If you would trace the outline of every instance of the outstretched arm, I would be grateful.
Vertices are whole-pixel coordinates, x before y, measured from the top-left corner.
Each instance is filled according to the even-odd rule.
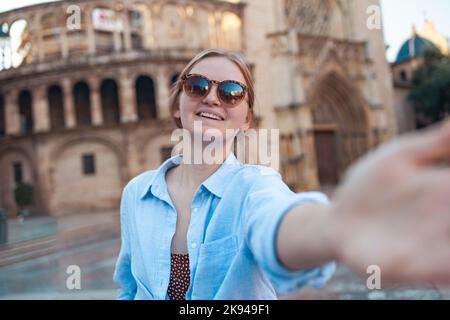
[[[364,273],[369,265],[377,265],[381,268],[384,278],[401,281],[439,281],[450,282],[450,169],[448,165],[450,158],[450,120],[443,125],[421,132],[408,135],[397,138],[368,155],[351,169],[344,182],[338,189],[331,205],[303,204],[293,208],[285,215],[278,228],[276,249],[279,260],[288,268],[295,270],[320,264],[327,261],[336,260],[343,262],[357,272]]]

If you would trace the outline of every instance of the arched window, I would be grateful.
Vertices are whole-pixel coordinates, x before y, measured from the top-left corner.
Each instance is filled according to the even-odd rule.
[[[115,50],[114,37],[114,33],[116,29],[120,32],[123,32],[122,20],[117,17],[117,13],[113,10],[109,8],[105,7],[98,7],[92,9],[91,16],[93,23],[94,30],[95,36],[95,41],[96,49],[97,53],[103,53],[108,54]]]
[[[100,89],[103,119],[105,125],[112,125],[120,123],[120,111],[118,91],[117,85],[115,81],[111,79],[107,79],[102,82]]]
[[[75,109],[76,118],[77,126],[86,126],[91,125],[92,121],[91,120],[91,108],[90,95],[90,91],[89,87],[86,82],[82,81],[75,84],[73,88],[74,105]]]
[[[49,109],[50,119],[50,126],[52,130],[56,129],[60,129],[64,128],[64,112],[63,95],[61,87],[58,85],[54,85],[49,87],[47,91],[47,97]]]
[[[145,76],[139,76],[136,81],[135,87],[136,91],[136,101],[138,112],[138,116],[140,120],[145,119],[153,119],[157,117],[155,97],[154,83],[151,77]]]
[[[405,70],[401,70],[400,73],[400,80],[404,82],[408,81],[408,77],[406,72]]]
[[[142,49],[143,47],[143,36],[142,32],[143,26],[143,15],[141,11],[140,10],[140,5],[138,5],[128,11],[128,17],[130,24],[130,31],[132,43],[132,48],[135,49]]]
[[[22,90],[19,94],[18,103],[19,101],[20,130],[22,134],[32,133],[34,125],[33,120],[32,97],[31,93],[27,90]]]
[[[6,125],[5,112],[4,99],[3,95],[0,95],[0,137],[5,135],[6,133]]]
[[[41,26],[42,30],[41,32],[42,36],[43,48],[45,48],[44,55],[48,60],[58,58],[62,55],[60,42],[61,42],[61,30],[65,25],[65,17],[61,15],[56,14],[53,12],[49,12],[44,14],[41,18]]]
[[[227,12],[223,14],[221,26],[222,35],[225,47],[232,50],[239,50],[242,46],[241,40],[242,24],[240,17],[235,14],[231,12]]]

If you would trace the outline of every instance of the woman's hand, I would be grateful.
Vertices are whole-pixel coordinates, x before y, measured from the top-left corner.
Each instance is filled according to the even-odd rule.
[[[368,155],[351,169],[344,182],[337,190],[332,206],[333,218],[339,259],[354,270],[362,274],[366,274],[366,268],[372,264],[380,267],[383,280],[409,281],[437,281],[450,283],[450,165],[450,120],[444,125],[395,139]]]

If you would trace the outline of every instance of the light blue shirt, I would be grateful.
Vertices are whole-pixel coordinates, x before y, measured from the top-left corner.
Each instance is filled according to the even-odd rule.
[[[292,271],[283,266],[276,255],[275,242],[277,230],[281,219],[293,206],[307,202],[328,203],[326,195],[316,192],[294,194],[282,180],[278,172],[268,167],[240,163],[231,152],[225,162],[207,179],[198,188],[193,198],[187,240],[190,265],[190,285],[185,299],[276,299],[277,294],[290,294],[304,286],[322,287],[333,274],[336,266],[334,262],[298,271]],[[118,299],[168,299],[167,291],[170,277],[171,255],[171,243],[176,227],[177,213],[168,193],[165,177],[167,170],[181,162],[181,155],[167,160],[156,170],[147,171],[131,180],[123,191],[120,211],[121,221],[121,248],[114,274],[114,280],[119,286]]]

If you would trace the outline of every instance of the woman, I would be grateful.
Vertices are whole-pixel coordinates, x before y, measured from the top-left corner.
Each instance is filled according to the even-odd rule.
[[[265,167],[239,163],[233,153],[231,139],[225,139],[228,129],[236,133],[250,128],[253,117],[254,95],[253,82],[248,68],[240,56],[212,48],[197,55],[182,72],[172,91],[171,111],[176,123],[191,135],[201,134],[205,138],[199,143],[191,142],[192,152],[173,157],[165,162],[156,170],[146,172],[133,179],[124,189],[121,205],[122,244],[113,280],[120,286],[118,299],[275,299],[276,295],[294,292],[304,286],[320,287],[331,277],[335,269],[335,261],[341,261],[363,275],[369,266],[376,265],[381,268],[383,280],[423,281],[450,280],[450,196],[450,171],[438,163],[450,158],[450,124],[438,129],[397,139],[370,155],[353,168],[331,204],[322,193],[292,193],[276,171]],[[223,141],[223,163],[194,162],[192,154],[203,150],[212,138]]]

